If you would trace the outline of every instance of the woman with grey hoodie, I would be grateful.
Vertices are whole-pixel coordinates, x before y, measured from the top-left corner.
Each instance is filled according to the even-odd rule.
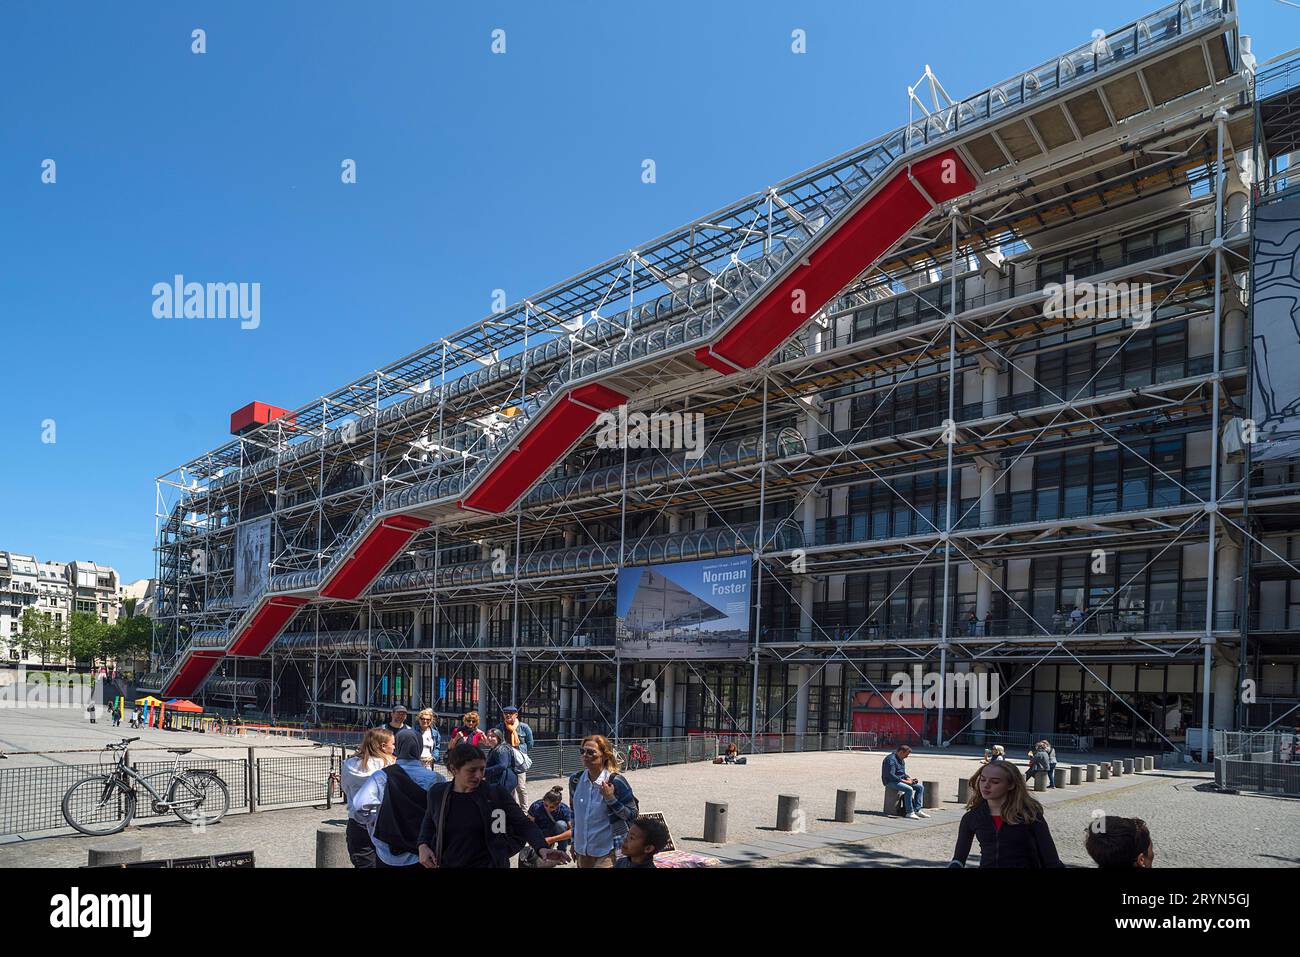
[[[377,867],[420,867],[418,840],[427,802],[427,793],[432,786],[445,780],[441,775],[424,766],[420,758],[423,745],[419,734],[408,727],[396,735],[394,750],[396,761],[367,778],[355,798],[359,811],[364,815],[375,849]]]
[[[377,866],[375,848],[364,817],[355,801],[356,796],[371,775],[382,770],[394,761],[394,737],[391,731],[381,728],[373,728],[366,731],[355,755],[344,762],[337,779],[348,803],[348,819],[346,833],[346,843],[353,866],[359,868],[373,868]]]

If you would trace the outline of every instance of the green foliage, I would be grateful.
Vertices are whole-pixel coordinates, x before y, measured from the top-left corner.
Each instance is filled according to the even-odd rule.
[[[69,636],[67,628],[61,623],[54,622],[48,615],[34,608],[28,608],[23,611],[21,622],[21,633],[15,643],[24,657],[39,657],[42,664],[60,663],[67,657],[69,650]]]
[[[71,657],[75,660],[89,660],[93,663],[96,659],[106,662],[107,656],[105,646],[109,636],[110,626],[100,621],[96,615],[86,612],[77,612],[72,615],[70,624],[69,649]]]
[[[145,617],[127,617],[121,619],[110,629],[104,645],[106,654],[121,663],[127,661],[147,658],[151,647],[152,621]]]

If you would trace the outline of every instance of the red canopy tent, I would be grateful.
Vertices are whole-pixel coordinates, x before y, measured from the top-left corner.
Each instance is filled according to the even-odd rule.
[[[167,708],[174,711],[189,713],[202,713],[204,708],[187,699],[173,699],[166,702]]]

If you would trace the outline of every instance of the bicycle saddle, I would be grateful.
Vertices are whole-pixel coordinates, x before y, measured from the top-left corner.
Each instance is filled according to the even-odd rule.
[[[171,753],[179,755],[183,755],[191,753],[193,749],[189,748],[185,749],[168,749],[169,753]]]

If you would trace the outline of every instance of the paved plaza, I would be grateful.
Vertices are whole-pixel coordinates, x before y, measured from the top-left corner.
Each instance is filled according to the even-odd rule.
[[[910,775],[939,783],[939,804],[929,820],[913,821],[882,816],[881,752],[825,752],[752,755],[744,767],[698,763],[637,770],[628,775],[643,810],[663,812],[679,848],[717,857],[727,866],[944,866],[950,859],[962,810],[956,802],[957,782],[979,768],[974,754],[929,754],[918,751],[907,760]],[[1300,800],[1214,793],[1211,774],[1201,770],[1149,771],[1040,794],[1060,855],[1070,866],[1091,866],[1083,850],[1083,836],[1094,811],[1146,819],[1155,837],[1159,867],[1300,866]],[[260,866],[301,867],[314,865],[316,829],[345,826],[345,813],[339,805],[235,813],[199,834],[175,819],[147,821],[112,839],[69,835],[0,838],[0,867],[73,866],[84,864],[90,846],[126,838],[143,844],[145,858],[192,856],[254,849]],[[9,751],[95,747],[133,732],[104,724],[90,725],[65,713],[0,711],[0,749]],[[217,754],[225,740],[206,735],[144,730],[141,736],[148,747],[194,747]],[[719,847],[702,841],[705,801],[728,803],[728,844]],[[777,798],[784,793],[801,797],[803,831],[792,833],[775,830]],[[833,822],[836,789],[857,791],[857,812],[852,825]],[[288,752],[311,744],[285,745],[280,738],[238,738],[236,746]],[[531,779],[529,793],[536,798],[560,779]],[[1104,756],[1060,754],[1062,766],[1099,760]],[[55,755],[40,760],[82,764],[89,755]],[[19,755],[0,762],[0,772],[14,762],[39,760]],[[968,863],[979,861],[976,847]]]
[[[23,766],[96,763],[98,750],[129,737],[141,738],[131,746],[132,753],[158,758],[165,756],[166,749],[193,748],[196,755],[208,757],[236,756],[250,746],[292,753],[292,749],[314,747],[312,743],[269,734],[220,735],[183,731],[165,731],[152,728],[131,729],[127,721],[115,728],[102,707],[95,724],[91,724],[80,709],[58,708],[18,708],[2,707],[0,713],[0,769]]]

